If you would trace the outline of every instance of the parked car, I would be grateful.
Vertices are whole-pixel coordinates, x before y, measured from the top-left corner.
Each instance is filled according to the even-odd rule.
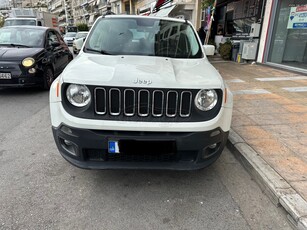
[[[214,55],[214,46],[203,46],[192,24],[186,20],[170,18],[121,15],[111,15],[97,18],[80,53],[53,84],[50,93],[50,107],[53,135],[59,151],[66,160],[78,167],[90,169],[156,169],[187,170],[203,168],[214,162],[220,155],[226,143],[231,123],[233,101],[231,93],[218,72],[209,62],[206,55]]]
[[[32,26],[12,26],[10,27],[4,27],[0,29],[0,87],[12,87],[35,86],[41,86],[47,89],[49,89],[53,80],[61,73],[66,66],[73,58],[71,53],[58,32],[52,28]]]
[[[65,42],[68,46],[72,46],[72,45],[77,33],[75,32],[67,32],[63,37]]]
[[[74,41],[73,42],[73,53],[75,54],[79,53],[80,50],[84,42],[87,35],[88,35],[88,31],[81,31],[83,32],[78,32],[76,36]]]

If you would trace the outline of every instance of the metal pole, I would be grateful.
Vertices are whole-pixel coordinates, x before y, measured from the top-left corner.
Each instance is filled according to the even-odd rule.
[[[214,19],[214,15],[216,7],[217,0],[215,0],[214,3],[213,8],[212,6],[211,16],[208,28],[206,35],[205,42],[205,44],[209,44],[208,43],[210,37],[211,31],[212,22]]]
[[[69,24],[68,19],[67,6],[66,1],[64,0],[64,7],[66,20],[66,24],[68,27]]]

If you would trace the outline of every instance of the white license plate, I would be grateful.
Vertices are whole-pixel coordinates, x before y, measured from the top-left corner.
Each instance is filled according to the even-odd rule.
[[[108,144],[108,152],[111,154],[116,154],[120,153],[119,148],[118,141],[109,141]]]
[[[11,79],[11,73],[0,73],[0,79]]]

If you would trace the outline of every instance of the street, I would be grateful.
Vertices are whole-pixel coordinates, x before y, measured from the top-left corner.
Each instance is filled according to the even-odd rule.
[[[48,92],[30,88],[28,89],[0,89],[0,195],[0,229],[291,229],[284,211],[273,204],[229,151],[225,149],[220,159],[213,165],[203,170],[187,172],[159,171],[113,171],[90,171],[77,168],[71,165],[62,158],[58,152],[52,136],[48,100]]]

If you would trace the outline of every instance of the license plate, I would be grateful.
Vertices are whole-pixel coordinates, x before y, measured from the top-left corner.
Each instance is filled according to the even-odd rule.
[[[11,79],[11,73],[0,73],[0,79]]]
[[[120,153],[119,148],[118,141],[109,141],[108,144],[108,152],[112,154],[115,154]]]

